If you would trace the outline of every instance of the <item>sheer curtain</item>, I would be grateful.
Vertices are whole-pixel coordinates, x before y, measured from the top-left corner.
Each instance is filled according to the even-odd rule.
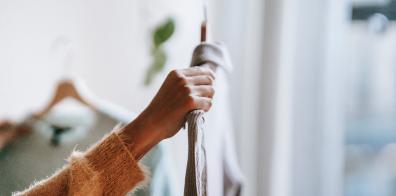
[[[244,195],[299,196],[333,196],[342,195],[343,163],[343,90],[345,78],[345,58],[343,50],[345,31],[348,15],[348,0],[333,1],[329,0],[322,1],[308,0],[297,1],[287,0],[235,0],[229,1],[217,0],[215,4],[214,35],[223,39],[231,49],[236,69],[230,78],[233,94],[233,105],[238,149],[241,166],[246,178]]]

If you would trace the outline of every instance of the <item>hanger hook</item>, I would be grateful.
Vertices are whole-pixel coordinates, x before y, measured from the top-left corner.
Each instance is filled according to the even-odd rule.
[[[59,64],[60,69],[61,67],[61,74],[63,78],[71,77],[70,76],[71,72],[71,68],[73,61],[74,54],[73,51],[72,45],[72,41],[69,37],[65,35],[62,35],[55,38],[50,47],[50,53],[55,56],[58,60]]]

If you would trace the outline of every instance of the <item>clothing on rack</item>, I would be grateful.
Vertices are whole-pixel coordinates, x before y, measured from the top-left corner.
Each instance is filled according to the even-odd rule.
[[[76,148],[81,149],[86,149],[105,135],[118,123],[126,123],[133,119],[134,115],[116,107],[101,103],[98,112],[79,105],[71,100],[66,100],[58,105],[47,115],[42,119],[38,119],[30,117],[25,120],[24,124],[29,124],[32,129],[31,133],[14,141],[0,153],[0,169],[2,176],[0,179],[0,195],[10,195],[12,191],[22,190],[28,187],[32,182],[46,177],[66,164],[64,159]],[[162,196],[174,195],[174,184],[172,176],[172,166],[168,164],[166,168],[160,164],[166,161],[166,157],[161,153],[166,153],[166,144],[159,144],[148,153],[141,161],[150,168],[152,174],[152,178],[158,181],[169,182],[166,184],[153,184],[137,191],[135,194],[141,196],[148,196],[160,192]],[[167,172],[156,172],[158,167]]]
[[[191,112],[190,112],[187,118],[188,130],[188,156],[186,173],[185,178],[185,183],[184,196],[207,196],[207,166],[206,157],[204,135],[203,130],[204,116],[203,118],[204,112],[201,110],[196,110]]]
[[[0,127],[0,152],[10,143],[20,137],[26,136],[26,135],[30,134],[31,131],[30,128],[23,125],[16,125],[15,122],[5,120],[0,122],[1,126]]]
[[[138,164],[125,145],[124,141],[115,131],[84,153],[74,152],[69,160],[69,164],[59,171],[53,176],[35,184],[27,190],[16,195],[46,195],[50,194],[61,195],[105,195],[110,193],[114,195],[125,195],[130,189],[134,188],[145,181],[144,170]],[[217,109],[216,113],[209,112],[205,114],[208,118],[204,125],[200,118],[196,118],[196,126],[190,126],[196,128],[205,125],[205,133],[211,136],[205,138],[205,145],[207,156],[207,183],[208,187],[207,191],[201,191],[198,193],[206,193],[212,195],[226,195],[233,194],[228,190],[236,190],[235,195],[240,193],[242,179],[236,161],[235,156],[229,156],[235,154],[231,144],[225,141],[233,138],[224,136],[232,136],[230,118],[227,118],[225,122],[222,115],[230,115],[227,104],[225,105],[220,105],[223,109]],[[222,55],[219,59],[224,61],[224,51],[219,45],[206,44],[202,44],[197,48],[207,49],[214,49],[218,51],[223,51]],[[205,178],[199,178],[200,184],[205,185]],[[223,90],[221,98],[226,95]],[[217,80],[219,80],[219,74],[217,74]],[[188,175],[186,179],[191,179]],[[200,133],[204,133],[201,129]],[[229,164],[233,161],[233,165]],[[226,100],[220,100],[226,102]]]
[[[190,114],[187,119],[188,127],[188,132],[189,148],[185,181],[185,188],[184,195],[195,195],[199,196],[214,195],[222,195],[231,196],[240,195],[242,187],[243,178],[237,162],[233,139],[233,130],[229,107],[228,92],[228,87],[225,75],[225,71],[231,71],[232,67],[226,48],[219,43],[215,44],[202,43],[194,51],[191,66],[198,66],[209,62],[218,66],[215,85],[216,93],[212,109],[204,115],[201,111],[195,111]]]

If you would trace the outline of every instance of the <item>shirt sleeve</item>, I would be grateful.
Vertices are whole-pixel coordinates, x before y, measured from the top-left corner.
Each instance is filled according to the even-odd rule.
[[[25,191],[15,193],[12,195],[24,195],[28,196],[45,195],[73,195],[77,196],[84,195],[125,195],[136,187],[141,186],[147,181],[146,173],[146,169],[137,162],[118,134],[113,132],[84,153],[78,152],[73,152],[70,158],[68,159],[69,163],[62,169],[56,172],[53,176],[33,184]]]

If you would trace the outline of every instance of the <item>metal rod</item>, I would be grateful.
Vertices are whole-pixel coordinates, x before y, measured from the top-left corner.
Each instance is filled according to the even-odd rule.
[[[205,42],[207,39],[207,24],[208,20],[207,11],[207,4],[205,0],[203,3],[203,20],[201,24],[200,40],[201,42]]]

